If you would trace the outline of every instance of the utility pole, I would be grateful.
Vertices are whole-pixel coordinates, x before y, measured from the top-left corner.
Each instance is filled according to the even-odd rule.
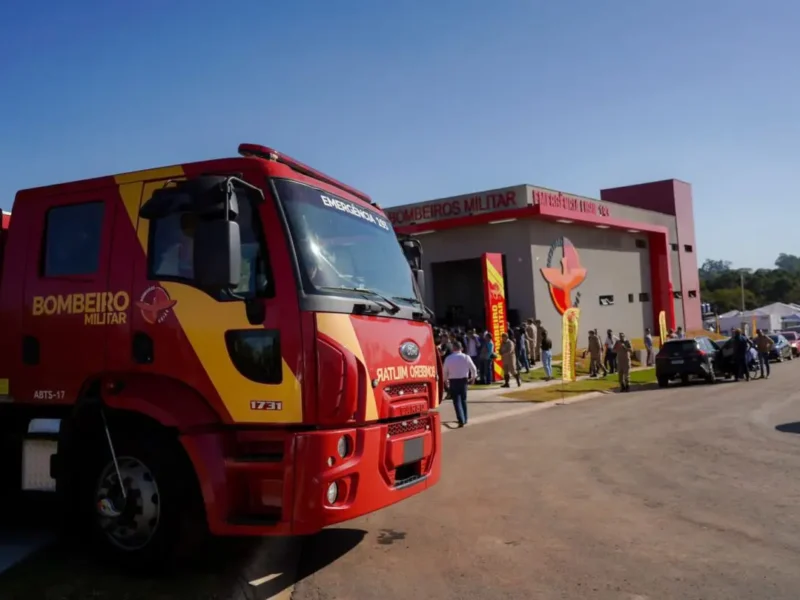
[[[744,277],[744,271],[740,269],[740,279],[741,301],[741,311],[745,313],[745,300]]]

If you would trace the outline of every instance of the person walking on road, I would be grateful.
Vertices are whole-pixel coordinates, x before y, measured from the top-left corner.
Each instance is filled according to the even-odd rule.
[[[543,364],[545,372],[545,380],[548,381],[552,380],[552,342],[549,337],[546,329],[542,328],[539,333],[541,354]]]
[[[608,373],[613,374],[616,372],[616,356],[614,350],[616,344],[618,340],[613,334],[612,330],[610,328],[607,332],[607,336],[604,343],[605,353],[605,367]]]
[[[630,390],[630,379],[631,359],[632,347],[630,341],[627,340],[624,333],[620,332],[614,347],[614,351],[616,356],[616,363],[621,391],[626,392]]]
[[[502,387],[506,388],[510,387],[510,378],[514,377],[517,383],[518,387],[522,385],[520,375],[517,369],[517,364],[515,346],[514,342],[507,333],[502,333],[502,340],[499,351],[501,356],[505,377],[505,381]]]
[[[453,400],[454,406],[459,427],[464,427],[468,420],[467,397],[468,385],[474,382],[477,376],[477,369],[472,359],[462,351],[462,344],[457,341],[453,343],[453,351],[445,360],[443,365],[444,377]]]
[[[655,358],[653,337],[650,328],[646,328],[645,333],[644,342],[646,350],[646,366],[653,366]]]
[[[590,357],[590,365],[589,367],[590,377],[597,377],[602,369],[603,373],[603,377],[607,376],[607,371],[603,364],[601,359],[602,355],[602,347],[600,339],[595,330],[590,330],[587,351]]]
[[[774,343],[770,337],[764,334],[762,330],[758,328],[757,335],[754,341],[756,349],[758,353],[760,370],[760,379],[769,378],[770,374],[770,354],[774,346]]]

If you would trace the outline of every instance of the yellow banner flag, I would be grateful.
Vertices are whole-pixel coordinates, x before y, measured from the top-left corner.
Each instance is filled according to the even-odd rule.
[[[666,312],[662,310],[659,314],[659,327],[660,345],[662,345],[666,342],[668,334],[667,326],[666,321]]]
[[[577,377],[576,366],[578,335],[580,313],[580,309],[571,307],[564,312],[562,319],[562,381],[575,381]]]
[[[750,336],[754,336],[758,328],[757,323],[757,318],[758,317],[754,316],[752,318],[752,322]]]

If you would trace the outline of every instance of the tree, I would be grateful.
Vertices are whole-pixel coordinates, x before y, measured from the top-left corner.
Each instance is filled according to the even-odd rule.
[[[780,253],[775,262],[776,268],[795,274],[800,274],[800,257],[783,253]]]
[[[791,303],[800,303],[800,257],[785,254],[781,254],[775,262],[777,269],[734,269],[729,261],[715,260],[706,260],[699,271],[701,276],[700,289],[702,302],[713,304],[714,309],[719,313],[742,309],[742,282],[744,289],[745,310],[751,310],[774,302]]]
[[[732,264],[730,261],[706,259],[700,268],[699,273],[701,280],[709,278],[731,270]]]

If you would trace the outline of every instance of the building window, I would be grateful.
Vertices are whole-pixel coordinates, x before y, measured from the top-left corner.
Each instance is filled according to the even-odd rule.
[[[646,240],[642,239],[637,239],[636,238],[635,243],[636,248],[638,248],[642,249],[647,248],[647,245]]]
[[[695,290],[690,290],[688,293],[688,297],[691,298],[697,298],[697,291]]]
[[[691,245],[684,245],[684,248],[685,252],[689,253],[693,252],[693,246]]]
[[[649,299],[649,294],[645,292],[643,292],[639,294],[639,301],[642,302],[649,302],[650,298]]]
[[[671,246],[672,251],[673,251],[677,252],[679,249],[679,247],[677,243],[672,243]]]
[[[612,295],[603,295],[599,296],[599,302],[600,306],[610,306],[614,305],[614,296]]]
[[[680,291],[674,291],[673,293],[674,299],[681,299],[682,297],[682,292]]]
[[[77,276],[87,276],[95,274],[99,267],[101,241],[105,207],[101,200],[87,203],[56,207],[49,210],[46,217],[42,271],[44,277]]]
[[[632,294],[628,294],[628,299],[629,303],[633,303],[634,301],[634,294],[630,293]]]

